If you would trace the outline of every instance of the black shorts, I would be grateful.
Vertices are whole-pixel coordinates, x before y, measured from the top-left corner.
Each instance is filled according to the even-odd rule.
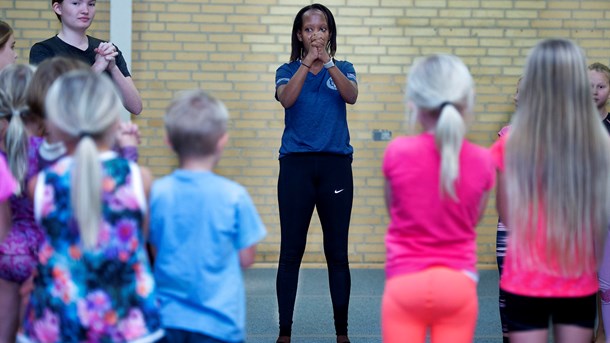
[[[593,329],[596,318],[596,293],[589,296],[579,297],[548,298],[523,296],[505,292],[506,296],[506,315],[508,328],[508,332],[548,329],[550,323],[564,325],[571,325]]]

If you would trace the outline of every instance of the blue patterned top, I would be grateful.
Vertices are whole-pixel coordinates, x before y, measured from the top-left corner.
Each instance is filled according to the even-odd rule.
[[[85,249],[81,241],[78,226],[73,216],[70,201],[70,183],[73,161],[71,157],[64,158],[39,175],[35,193],[35,214],[45,231],[45,239],[40,249],[35,287],[24,320],[24,337],[27,342],[152,342],[162,337],[163,333],[157,304],[153,293],[154,284],[141,230],[145,207],[145,198],[138,166],[110,152],[102,153],[101,161],[103,169],[102,195],[103,199],[102,221],[95,249]]]

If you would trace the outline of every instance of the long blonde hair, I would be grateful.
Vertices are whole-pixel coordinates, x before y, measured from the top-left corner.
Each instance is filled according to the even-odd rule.
[[[18,64],[16,65],[9,65],[0,72],[0,119],[5,117],[9,122],[8,128],[4,139],[9,167],[13,175],[18,182],[18,188],[15,194],[20,195],[25,186],[25,181],[28,169],[28,159],[29,139],[25,124],[29,115],[29,111],[26,101],[26,92],[34,73],[34,69],[30,65]]]
[[[57,79],[50,88],[46,97],[46,112],[52,125],[66,136],[66,142],[76,142],[74,157],[75,166],[72,173],[70,196],[73,213],[79,227],[82,242],[86,248],[96,247],[98,234],[102,219],[102,192],[101,188],[102,178],[102,172],[96,143],[103,142],[110,144],[113,138],[115,125],[118,120],[122,103],[113,83],[105,74],[97,74],[89,70],[79,70],[69,72]]]
[[[596,255],[600,253],[609,219],[610,199],[610,139],[600,122],[598,113],[593,102],[588,78],[586,60],[580,48],[572,42],[564,39],[547,39],[534,46],[528,57],[523,78],[519,86],[519,105],[513,120],[510,134],[506,146],[506,177],[511,245],[519,264],[527,268],[547,268],[546,272],[566,276],[577,276],[594,271]],[[546,241],[545,256],[539,256],[536,247]]]
[[[441,194],[447,195],[454,200],[458,201],[455,189],[455,182],[459,176],[459,155],[466,130],[465,123],[461,113],[471,113],[474,102],[474,82],[468,69],[458,57],[451,55],[433,55],[416,62],[412,67],[407,80],[407,99],[415,105],[417,111],[424,110],[437,114],[438,118],[434,132],[436,144],[441,157],[440,174],[440,180]]]

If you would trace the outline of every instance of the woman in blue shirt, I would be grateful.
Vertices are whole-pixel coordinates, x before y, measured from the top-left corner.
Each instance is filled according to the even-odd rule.
[[[358,90],[355,70],[350,62],[334,60],[337,32],[333,15],[328,8],[318,3],[302,8],[295,17],[292,33],[292,49],[290,62],[278,67],[276,74],[276,98],[285,109],[285,127],[279,152],[280,170],[278,184],[278,196],[281,230],[281,248],[276,285],[279,310],[280,331],[277,343],[290,343],[291,330],[300,264],[305,250],[308,227],[315,207],[318,213],[323,231],[324,251],[327,263],[336,334],[338,343],[349,342],[347,331],[348,308],[351,283],[348,260],[348,233],[353,197],[353,181],[351,165],[353,154],[346,117],[346,104],[353,104],[357,101]]]

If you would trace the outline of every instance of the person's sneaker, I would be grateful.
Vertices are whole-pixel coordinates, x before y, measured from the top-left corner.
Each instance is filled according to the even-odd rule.
[[[279,336],[277,340],[276,339],[276,343],[290,343],[291,339],[290,336]]]
[[[337,338],[337,343],[350,343],[350,341],[347,335],[338,335]]]

